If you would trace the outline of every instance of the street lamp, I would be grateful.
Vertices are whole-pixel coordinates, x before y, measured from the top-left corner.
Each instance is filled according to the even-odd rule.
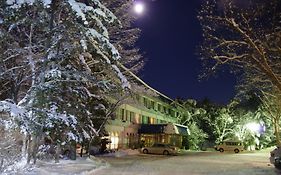
[[[248,123],[245,125],[247,129],[254,133],[258,133],[259,134],[262,128],[261,124],[255,122],[252,122]]]

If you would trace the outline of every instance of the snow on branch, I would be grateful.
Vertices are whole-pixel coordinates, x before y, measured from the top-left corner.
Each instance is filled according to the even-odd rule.
[[[99,9],[97,9],[96,8],[95,13],[98,14],[104,18],[104,20],[105,20],[110,23],[115,22],[113,21],[118,21],[116,16],[108,9],[103,5],[101,4],[99,0],[94,0],[92,1],[96,4],[95,5],[99,7]]]
[[[115,47],[110,43],[109,39],[104,36],[95,30],[96,29],[89,28],[87,32],[86,31],[86,35],[90,40],[97,41],[95,40],[99,41],[99,46],[100,46],[104,47],[101,49],[105,50],[103,49],[107,49],[109,50],[111,55],[114,60],[119,60],[121,58],[119,53]],[[110,62],[109,60],[109,62],[107,61],[109,64]]]
[[[7,101],[0,101],[0,113],[1,111],[4,112],[10,113],[11,116],[15,117],[22,116],[26,114],[26,110],[15,104],[11,103]]]
[[[244,58],[248,56],[248,54],[241,54],[243,55],[238,55],[228,56],[224,55],[218,56],[214,56],[213,58],[223,63],[225,63],[232,60],[235,60]]]
[[[6,4],[11,6],[9,7],[15,9],[22,7],[21,6],[25,4],[28,5],[33,5],[35,2],[35,0],[6,0]],[[50,3],[51,5],[51,0],[41,0],[41,2],[42,2],[44,6],[49,7]]]
[[[116,65],[112,65],[113,69],[117,72],[117,74],[120,79],[122,83],[122,88],[130,88],[130,85],[126,77],[122,74],[120,70]]]
[[[81,18],[85,25],[88,25],[89,23],[87,19],[87,15],[89,15],[90,20],[94,20],[97,26],[102,30],[102,34],[106,37],[108,38],[108,32],[107,30],[102,23],[100,19],[109,23],[113,23],[114,21],[118,21],[116,16],[109,10],[104,6],[97,0],[94,1],[94,2],[97,7],[98,8],[94,8],[91,6],[87,6],[87,5],[83,3],[77,2],[74,0],[68,0],[68,2],[74,12],[76,12],[76,15]],[[91,14],[92,12],[92,16]]]
[[[90,9],[90,8],[91,7],[87,8],[88,6],[85,5],[85,4],[77,2],[74,0],[68,0],[68,2],[72,8],[73,12],[74,10],[79,18],[80,16],[84,22],[85,25],[89,24],[88,23],[87,19],[86,18],[86,14],[85,16],[84,12]],[[83,10],[82,8],[83,6]]]

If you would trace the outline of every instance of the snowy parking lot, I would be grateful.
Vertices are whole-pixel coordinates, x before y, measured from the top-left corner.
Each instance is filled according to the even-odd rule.
[[[206,152],[188,152],[188,151],[176,156],[150,155],[151,154],[145,155],[143,154],[126,156],[122,157],[104,157],[104,160],[108,162],[109,166],[105,168],[95,171],[92,175],[164,175],[277,175],[281,173],[273,167],[269,162],[269,151],[253,152],[247,152],[236,154],[232,153]]]
[[[274,168],[274,166],[269,163],[269,153],[270,149],[267,150],[254,152],[245,152],[237,154],[230,152],[226,152],[222,153],[218,152],[208,152],[184,151],[176,156],[169,156],[149,154],[141,154],[136,150],[122,150],[117,152],[89,158],[79,158],[75,161],[68,160],[64,160],[57,164],[53,162],[41,162],[39,161],[37,165],[29,171],[25,171],[25,173],[18,172],[19,175],[133,175],[210,175],[279,175],[281,172]]]

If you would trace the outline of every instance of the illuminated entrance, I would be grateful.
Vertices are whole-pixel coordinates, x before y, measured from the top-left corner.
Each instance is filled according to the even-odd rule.
[[[144,146],[150,146],[154,143],[164,143],[173,145],[178,147],[182,147],[182,136],[187,135],[189,135],[189,131],[187,127],[186,126],[175,124],[170,123],[166,124],[149,124],[141,125],[139,130],[140,138],[143,147]]]

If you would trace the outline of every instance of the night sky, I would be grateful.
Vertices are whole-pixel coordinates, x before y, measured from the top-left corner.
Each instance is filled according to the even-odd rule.
[[[196,17],[200,6],[200,0],[147,0],[145,1],[146,8],[145,13],[140,16],[136,23],[137,27],[141,28],[142,32],[138,45],[147,61],[145,66],[139,75],[145,82],[155,89],[172,98],[180,97],[183,98],[192,98],[198,100],[207,98],[214,102],[226,104],[230,99],[234,97],[235,89],[234,85],[236,81],[233,75],[232,75],[226,71],[210,78],[199,81],[198,76],[202,70],[199,58],[196,53],[198,49],[197,48],[202,39],[201,28]]]

